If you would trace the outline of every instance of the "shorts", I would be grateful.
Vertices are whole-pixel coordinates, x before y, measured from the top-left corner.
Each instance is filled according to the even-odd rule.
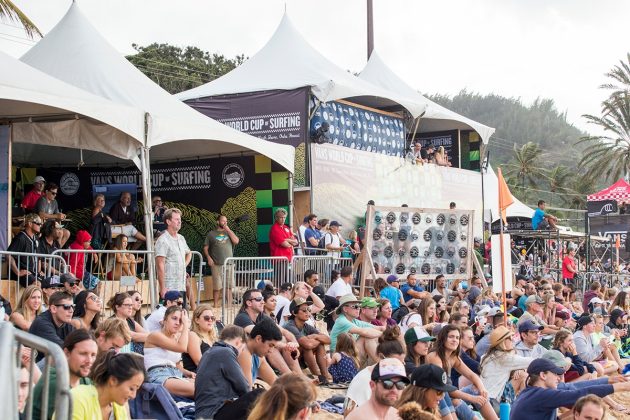
[[[173,366],[157,366],[149,369],[147,373],[147,382],[163,385],[165,381],[171,378],[179,379],[183,379],[183,376],[180,370]]]
[[[476,417],[473,411],[467,403],[463,401],[456,407],[454,406],[451,398],[449,394],[445,392],[443,399],[440,401],[439,406],[440,415],[443,416],[447,415],[451,413],[455,413],[458,420],[476,420]]]
[[[98,278],[89,272],[84,270],[84,274],[82,279],[84,287],[87,290],[92,290],[96,288],[100,281]]]
[[[111,226],[112,234],[114,235],[119,234],[123,234],[127,236],[128,238],[128,242],[135,242],[136,240],[135,236],[138,232],[138,230],[132,225],[113,225]]]
[[[537,228],[537,230],[549,230],[551,229],[551,225],[549,223],[546,219],[543,219],[539,224]]]
[[[570,285],[575,286],[575,279],[573,278],[563,278],[563,285]]]
[[[213,290],[219,290],[223,289],[224,278],[223,273],[224,265],[219,265],[215,264],[210,267],[211,271],[213,286]],[[235,278],[232,274],[232,267],[230,264],[226,269],[226,273],[227,277],[230,281],[230,288],[236,288],[235,282]]]

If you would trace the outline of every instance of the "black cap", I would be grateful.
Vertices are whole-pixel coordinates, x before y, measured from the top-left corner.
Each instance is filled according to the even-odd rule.
[[[41,280],[41,288],[43,289],[58,288],[64,288],[64,285],[58,279],[51,276],[52,277],[47,277]]]
[[[293,288],[293,284],[289,282],[285,282],[280,285],[280,292],[285,292],[290,290]]]
[[[577,321],[577,329],[581,329],[585,326],[595,321],[593,319],[592,317],[588,315],[583,315],[585,316],[581,316]]]
[[[431,364],[424,364],[426,365],[421,365],[414,370],[411,375],[411,384],[418,387],[433,389],[444,392],[451,392],[457,390],[458,388],[448,383],[448,377],[445,371],[438,366]]]
[[[533,360],[530,364],[527,369],[527,373],[530,375],[536,375],[542,372],[552,372],[558,375],[565,374],[565,370],[559,367],[550,360],[541,358]]]
[[[78,278],[71,273],[65,273],[60,275],[60,283],[68,283],[73,284],[79,281]]]

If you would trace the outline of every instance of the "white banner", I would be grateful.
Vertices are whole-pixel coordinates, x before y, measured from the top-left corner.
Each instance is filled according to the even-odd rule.
[[[493,284],[493,291],[496,293],[502,293],[501,268],[501,253],[500,244],[501,242],[499,234],[491,235],[492,274]],[[509,234],[503,234],[503,270],[505,282],[505,291],[506,293],[512,290],[513,282],[511,264],[511,251],[510,249],[511,239]]]

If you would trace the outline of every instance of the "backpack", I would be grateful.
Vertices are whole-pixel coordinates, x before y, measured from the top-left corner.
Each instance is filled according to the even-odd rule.
[[[128,402],[131,416],[134,419],[183,420],[184,418],[170,393],[162,385],[145,382],[138,391],[137,396]]]

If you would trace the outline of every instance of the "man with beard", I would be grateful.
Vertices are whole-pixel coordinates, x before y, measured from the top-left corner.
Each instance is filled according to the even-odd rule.
[[[346,420],[380,419],[389,420],[399,419],[397,410],[393,407],[401,396],[403,390],[409,383],[409,379],[406,377],[404,365],[400,360],[393,358],[385,358],[375,365],[371,375],[370,387],[373,392],[368,402],[351,411]]]
[[[91,382],[88,376],[97,354],[98,349],[97,344],[91,333],[84,329],[79,329],[71,332],[64,341],[63,350],[67,360],[69,371],[70,389],[82,384],[90,385]],[[48,402],[46,410],[48,420],[52,419],[55,408],[56,386],[56,368],[51,366],[50,371],[48,395]],[[42,395],[45,378],[42,376],[35,386],[33,397],[33,418],[40,419],[44,407],[42,407]]]

